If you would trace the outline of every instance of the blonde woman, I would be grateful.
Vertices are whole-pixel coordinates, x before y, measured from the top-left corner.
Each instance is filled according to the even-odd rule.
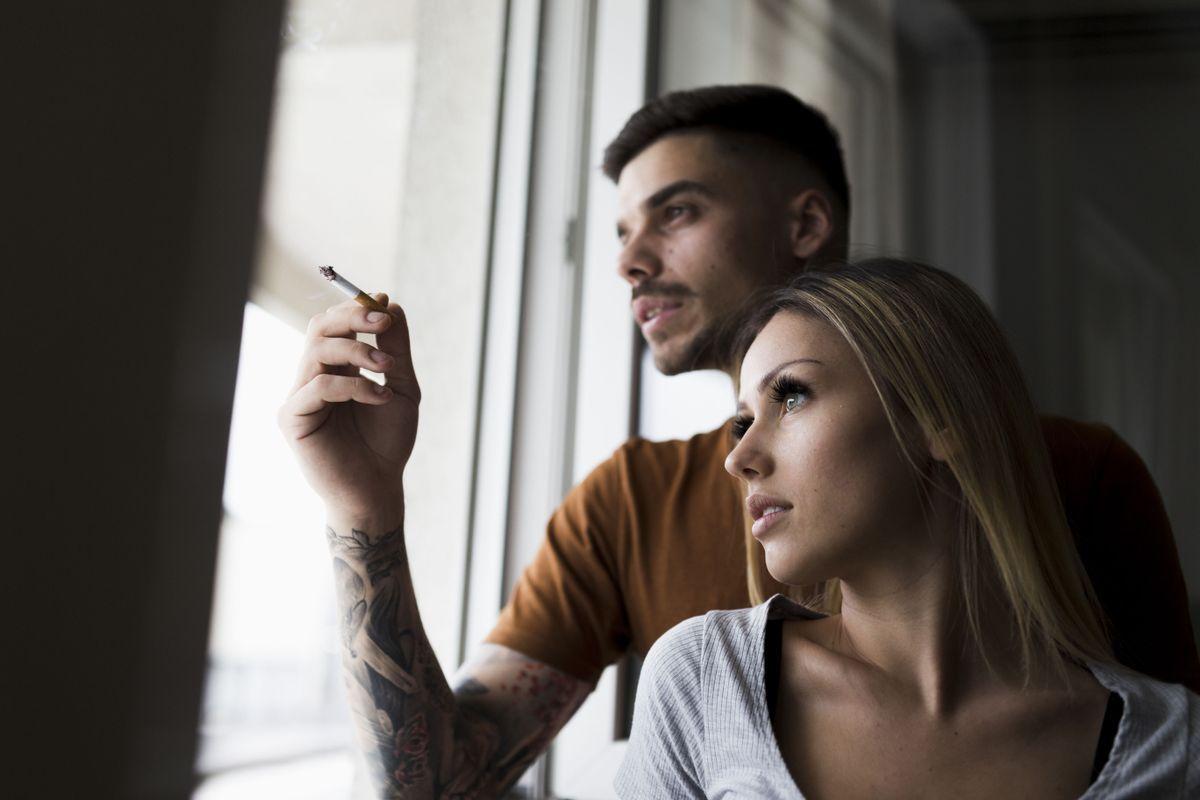
[[[1114,662],[1103,621],[1064,518],[1036,416],[1013,356],[985,306],[962,282],[939,270],[906,262],[878,260],[802,276],[772,297],[747,327],[734,446],[725,467],[745,484],[751,529],[772,576],[793,588],[804,605],[780,594],[753,609],[714,612],[680,623],[651,649],[643,671],[628,754],[616,782],[621,797],[823,798],[908,797],[1087,798],[1200,796],[1200,706],[1196,695],[1130,671]]]

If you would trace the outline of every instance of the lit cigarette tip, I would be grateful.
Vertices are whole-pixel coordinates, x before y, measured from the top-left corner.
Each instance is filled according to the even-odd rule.
[[[360,289],[347,279],[335,271],[330,265],[318,266],[319,272],[339,290],[363,306],[371,310],[391,314],[388,308]]]

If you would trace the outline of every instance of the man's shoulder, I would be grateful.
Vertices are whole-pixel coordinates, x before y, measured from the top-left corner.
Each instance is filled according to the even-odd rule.
[[[641,437],[632,437],[624,442],[606,459],[598,464],[575,486],[566,499],[567,506],[575,503],[598,504],[607,508],[632,503],[639,508],[645,500],[660,504],[665,497],[695,497],[691,489],[698,485],[711,486],[715,480],[727,478],[723,465],[728,449],[728,422],[718,428],[681,440],[652,441]]]
[[[1098,422],[1087,422],[1050,414],[1040,414],[1039,419],[1045,440],[1052,453],[1062,450],[1068,450],[1078,452],[1082,450],[1095,456],[1101,456],[1116,444],[1123,442],[1116,432],[1106,424]]]
[[[667,453],[689,453],[699,450],[704,451],[728,446],[731,421],[727,420],[716,428],[698,433],[683,439],[653,440],[638,436],[631,437],[618,448],[617,452],[646,453],[652,454]]]
[[[1153,481],[1143,460],[1136,450],[1109,425],[1098,422],[1084,422],[1059,416],[1043,414],[1040,418],[1043,435],[1060,487],[1065,494],[1070,494],[1073,489],[1085,489],[1094,492],[1098,485],[1111,485],[1126,493],[1146,491],[1154,492]]]
[[[720,427],[697,434],[687,439],[668,439],[658,441],[641,437],[631,437],[622,442],[612,454],[594,467],[582,481],[584,483],[609,480],[621,480],[623,475],[634,474],[641,477],[649,473],[673,474],[681,470],[701,468],[710,470],[714,463],[723,465],[730,449],[730,422],[726,421]]]
[[[635,470],[654,469],[669,471],[692,466],[700,462],[709,467],[714,459],[722,463],[730,448],[730,423],[727,421],[717,428],[696,434],[686,439],[652,440],[638,436],[630,438],[616,450],[610,460]]]

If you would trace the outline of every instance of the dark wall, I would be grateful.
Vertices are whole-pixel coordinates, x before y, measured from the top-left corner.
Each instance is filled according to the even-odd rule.
[[[1194,490],[1200,459],[1200,274],[1195,264],[1200,248],[1200,159],[1195,158],[1200,126],[1200,3],[1193,0],[954,0],[950,3],[902,0],[896,5],[903,73],[910,240],[914,254],[964,273],[962,263],[971,264],[1012,343],[1041,410],[1110,425],[1143,456],[1164,498],[1191,596],[1194,622],[1200,625],[1200,494]]]
[[[8,293],[6,409],[10,523],[6,564],[5,731],[19,747],[6,758],[6,797],[186,797],[190,795],[225,455],[242,311],[252,258],[282,3],[211,3],[27,4],[9,17],[5,178]]]
[[[1073,417],[1107,422],[1133,445],[1150,467],[1167,505],[1192,597],[1200,601],[1200,498],[1194,487],[1200,464],[1200,324],[1195,310],[1200,300],[1200,275],[1195,262],[1200,249],[1200,162],[1195,155],[1200,136],[1200,9],[1196,11],[990,24],[998,313],[1021,359],[1041,408]]]

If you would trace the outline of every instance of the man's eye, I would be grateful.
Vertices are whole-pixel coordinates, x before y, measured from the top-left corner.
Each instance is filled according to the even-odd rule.
[[[672,221],[685,215],[689,210],[687,206],[683,205],[669,205],[664,210],[664,218],[669,221]]]

